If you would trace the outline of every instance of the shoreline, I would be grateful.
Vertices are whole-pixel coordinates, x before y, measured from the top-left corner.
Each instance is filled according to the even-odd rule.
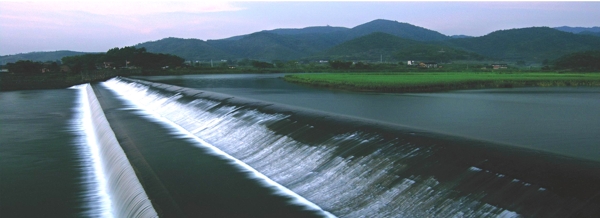
[[[498,73],[447,73],[393,74],[366,73],[344,74],[328,73],[330,74],[304,74],[286,75],[283,79],[288,82],[316,87],[351,91],[366,92],[399,93],[417,93],[440,92],[459,90],[501,88],[534,87],[575,87],[579,86],[592,87],[600,87],[600,73],[572,73],[568,74],[550,73],[516,73],[512,74]],[[432,76],[440,76],[432,81],[431,80]]]

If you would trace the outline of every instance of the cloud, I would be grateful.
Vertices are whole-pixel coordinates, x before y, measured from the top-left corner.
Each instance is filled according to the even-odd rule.
[[[171,1],[167,2],[163,1],[39,1],[17,2],[0,2],[0,8],[5,12],[27,12],[81,12],[99,15],[124,16],[148,15],[166,13],[184,12],[189,13],[209,13],[214,12],[237,11],[245,9],[228,2],[204,0],[202,1]]]
[[[117,2],[113,1],[91,1],[69,2],[62,1],[54,2],[38,1],[36,2],[0,2],[0,20],[0,27],[6,30],[49,30],[61,28],[66,30],[98,32],[119,30],[142,34],[148,34],[158,30],[171,29],[184,25],[205,23],[210,21],[210,15],[219,12],[231,12],[245,9],[227,2],[205,1],[144,2],[130,1]]]

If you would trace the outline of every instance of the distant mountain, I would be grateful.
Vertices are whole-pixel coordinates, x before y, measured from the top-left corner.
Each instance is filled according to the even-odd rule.
[[[326,34],[338,32],[344,32],[350,29],[349,28],[343,27],[320,26],[313,26],[315,27],[297,28],[283,28],[271,30],[264,30],[260,32],[267,32],[276,34],[281,35],[293,35],[316,34]],[[239,40],[251,34],[249,34],[245,35],[235,36],[223,39],[224,40]]]
[[[419,41],[442,41],[451,38],[438,32],[420,27],[405,23],[394,21],[379,19],[355,27],[349,30],[348,36],[349,35],[348,39],[352,39],[366,35],[376,32],[380,32],[389,34],[403,38],[408,39]]]
[[[170,38],[139,44],[135,47],[145,47],[149,52],[173,54],[189,60],[232,59],[241,59],[245,58],[270,61],[271,60],[284,60],[299,59],[311,56],[344,42],[376,32],[381,32],[408,39],[419,41],[440,41],[450,38],[434,31],[408,24],[385,20],[375,20],[352,28],[324,26],[310,27],[298,29],[279,29],[262,31],[246,35],[231,37],[226,39],[205,41],[194,39],[182,39]]]
[[[202,40],[196,39],[186,39],[176,38],[170,37],[172,38],[167,38],[156,41],[141,43],[134,46],[138,48],[144,47],[148,52],[157,53],[162,53],[176,55],[183,58],[187,60],[209,60],[213,59],[216,60],[234,58],[234,56],[218,48],[212,46],[208,43]]]
[[[43,62],[50,61],[60,61],[63,57],[68,56],[72,56],[85,54],[85,52],[79,52],[63,50],[62,51],[42,52],[35,52],[19,54],[11,55],[0,56],[0,64],[12,63],[16,62],[20,60],[27,60]]]
[[[600,37],[600,32],[598,32],[584,31],[577,34],[585,35],[589,35],[596,36]]]
[[[484,58],[479,55],[460,50],[447,46],[423,42],[402,38],[385,33],[377,32],[348,41],[327,50],[314,56],[315,58],[336,60],[373,61],[377,61],[383,59],[390,61],[421,60],[419,61],[443,61],[473,59],[479,59]]]
[[[296,37],[292,35],[280,35],[264,31],[248,35],[238,40],[233,41],[223,40],[212,40],[208,41],[209,44],[225,51],[237,58],[246,58],[264,60],[284,60],[300,58],[314,52],[319,45],[319,43],[304,37]]]
[[[320,34],[281,35],[265,31],[255,33],[243,36],[239,39],[235,40],[229,39],[203,41],[196,39],[167,38],[156,41],[141,43],[136,45],[137,48],[144,47],[150,52],[171,54],[179,56],[187,60],[199,60],[206,61],[211,60],[234,59],[242,59],[244,58],[269,61],[274,60],[288,60],[301,58],[330,47],[338,42],[328,38],[324,35]]]
[[[187,60],[199,60],[203,61],[229,59],[252,59],[265,61],[322,58],[332,57],[337,58],[348,58],[364,60],[376,60],[386,55],[391,59],[395,58],[400,59],[408,58],[421,59],[448,59],[474,58],[479,59],[483,56],[495,59],[540,61],[554,59],[566,54],[589,50],[600,50],[600,27],[558,27],[554,28],[537,27],[496,31],[482,37],[473,37],[462,35],[447,36],[438,32],[406,23],[388,20],[378,19],[351,28],[326,26],[317,26],[302,28],[287,28],[268,30],[217,40],[209,40],[170,38],[136,44],[135,47],[145,47],[148,52],[177,55]],[[39,52],[23,54],[0,56],[0,64],[21,60],[48,61],[60,60],[62,57],[85,54],[81,52],[65,51]]]
[[[319,35],[325,38],[336,38],[342,42],[377,32],[387,33],[398,37],[421,41],[442,41],[451,38],[438,32],[406,23],[381,19],[377,19],[367,23],[359,25],[353,28],[323,26],[319,26],[296,29],[278,29],[261,31],[282,35]],[[236,36],[225,39],[226,40],[239,40],[249,35],[243,35],[241,36]]]
[[[566,32],[574,33],[578,34],[582,32],[600,32],[600,27],[575,27],[563,26],[561,27],[557,27],[553,28],[555,29]]]
[[[285,28],[271,30],[267,31],[273,33],[283,35],[290,35],[311,34],[324,34],[349,30],[349,28],[343,27],[320,26],[314,26],[316,27],[308,27],[299,29]]]
[[[473,38],[473,36],[461,35],[453,35],[449,37],[455,39],[460,38]]]
[[[477,53],[489,57],[497,59],[514,60],[522,60],[541,61],[545,59],[554,59],[567,54],[587,50],[596,50],[600,49],[600,38],[593,36],[569,33],[546,27],[533,27],[529,28],[515,29],[496,31],[484,36],[478,37],[459,39],[452,39],[445,42],[448,45]]]
[[[555,69],[567,69],[588,72],[597,72],[600,68],[600,49],[595,51],[586,51],[569,54],[561,57],[554,61],[553,62]]]

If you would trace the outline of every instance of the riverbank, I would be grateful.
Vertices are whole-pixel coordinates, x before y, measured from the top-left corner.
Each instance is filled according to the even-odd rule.
[[[313,74],[303,74],[285,75],[284,80],[289,82],[308,85],[312,86],[355,91],[378,92],[435,92],[466,89],[502,88],[523,87],[545,87],[568,86],[600,86],[600,73],[491,73],[487,72],[481,73],[449,72],[442,73],[335,73]]]
[[[129,70],[125,69],[123,70],[101,70],[89,72],[75,73],[61,73],[57,72],[38,74],[14,74],[8,73],[0,74],[0,91],[26,90],[47,89],[60,89],[87,83],[107,80],[116,76],[139,75],[141,74],[139,70]]]

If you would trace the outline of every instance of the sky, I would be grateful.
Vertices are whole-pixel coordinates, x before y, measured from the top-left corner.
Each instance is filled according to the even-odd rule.
[[[560,26],[587,27],[600,26],[600,2],[451,2],[426,2],[380,1],[345,2],[301,1],[292,2],[282,1],[266,1],[262,2],[248,1],[233,2],[206,0],[200,1],[131,1],[127,0],[115,1],[108,0],[102,1],[43,1],[39,0],[23,1],[12,1],[0,0],[0,55],[4,55],[42,51],[67,50],[89,52],[103,52],[115,47],[132,46],[143,42],[159,40],[166,37],[193,38],[204,40],[219,39],[279,28],[302,28],[312,26],[335,26],[351,28],[376,19],[384,19],[407,23],[433,30],[446,35],[459,35],[482,36],[497,30],[538,26],[556,27]]]

